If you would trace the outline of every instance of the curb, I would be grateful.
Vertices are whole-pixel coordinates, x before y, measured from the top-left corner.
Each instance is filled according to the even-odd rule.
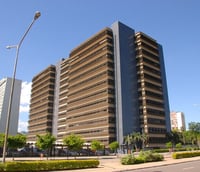
[[[121,172],[128,171],[126,172],[130,171],[139,170],[157,167],[166,166],[176,164],[178,164],[190,162],[199,161],[200,159],[200,157],[190,157],[192,158],[177,159],[166,160],[165,162],[161,161],[157,162],[157,165],[156,163],[155,165],[156,162],[151,162],[151,165],[150,163],[148,167],[147,165],[149,164],[146,164],[146,166],[140,167],[125,169],[117,170],[112,172]],[[176,160],[180,160],[178,161],[176,163]],[[140,164],[140,165],[144,165],[145,163],[144,164]]]

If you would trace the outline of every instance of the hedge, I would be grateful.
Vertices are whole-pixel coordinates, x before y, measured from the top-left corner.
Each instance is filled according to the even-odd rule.
[[[193,157],[200,156],[200,151],[195,151],[197,152],[176,152],[172,154],[172,158],[176,159],[187,158]]]
[[[57,170],[68,170],[77,169],[90,168],[94,168],[98,167],[99,163],[99,160],[93,159],[89,159],[91,160],[57,160],[39,161],[14,161],[6,162],[5,164],[1,164],[0,166],[0,170],[1,172],[6,171],[10,171],[10,172],[14,171],[27,172],[46,171]]]
[[[121,162],[123,165],[138,164],[147,162],[151,162],[162,161],[164,159],[163,155],[150,151],[145,151],[143,152],[144,151],[140,152],[138,156],[136,157],[132,154],[126,155],[126,156],[121,158]]]

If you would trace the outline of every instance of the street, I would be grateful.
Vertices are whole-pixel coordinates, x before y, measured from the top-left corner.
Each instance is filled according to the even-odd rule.
[[[167,165],[167,166],[154,167],[142,169],[130,170],[126,170],[124,171],[135,172],[199,172],[200,170],[200,165],[199,167],[200,161],[200,160],[196,160],[198,161],[186,162],[178,164]]]

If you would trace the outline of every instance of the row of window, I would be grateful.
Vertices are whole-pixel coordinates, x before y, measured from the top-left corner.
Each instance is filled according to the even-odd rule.
[[[54,66],[47,68],[47,69],[38,75],[33,78],[32,81],[32,82],[36,82],[35,81],[39,83],[41,83],[42,82],[44,78],[46,78],[50,76],[55,77],[55,69],[56,71],[55,66]]]
[[[144,73],[144,78],[148,79],[155,82],[161,83],[161,79],[159,78],[157,78],[148,74]]]
[[[73,59],[76,58],[74,59],[79,59],[79,61],[77,61],[73,62],[72,66],[77,66],[81,64],[86,61],[85,57],[83,56],[86,56],[90,53],[95,50],[96,51],[98,51],[100,49],[101,50],[105,50],[105,47],[111,46],[107,44],[110,42],[106,42],[108,43],[102,47],[99,42],[97,43],[94,45],[90,47],[89,47],[82,52],[83,53],[78,54],[78,57],[74,57]]]
[[[106,118],[102,119],[96,119],[88,121],[76,123],[70,124],[69,127],[76,127],[87,126],[88,128],[88,126],[93,124],[98,125],[100,123],[104,123],[108,121],[108,119]]]
[[[161,144],[165,144],[167,140],[165,139],[167,138],[157,137],[150,137],[148,141],[149,144],[156,144],[160,143]]]
[[[83,108],[89,107],[95,105],[100,104],[104,102],[107,102],[107,99],[100,99],[102,100],[94,101],[91,103],[83,104],[85,105],[76,106],[73,108],[68,108],[68,112],[70,112],[74,110],[77,110]]]
[[[147,99],[146,102],[147,105],[149,105],[163,108],[164,106],[164,104],[163,103],[152,100]]]
[[[152,96],[150,97],[158,98],[162,99],[163,97],[163,95],[161,94],[155,93],[151,91],[147,91],[146,89],[145,94],[148,96]]]
[[[148,44],[144,43],[146,42],[141,42],[141,46],[144,47],[149,50],[157,54],[158,54],[158,49],[157,49],[153,47]]]
[[[165,116],[165,112],[163,111],[161,111],[153,109],[147,108],[147,114],[149,114],[157,116]]]
[[[149,133],[154,134],[166,134],[166,129],[162,128],[159,128],[149,127],[148,130]]]
[[[53,113],[53,109],[47,109],[40,111],[39,111],[36,109],[31,109],[30,112],[30,118],[34,116],[40,116],[42,114],[43,115],[49,113]],[[36,113],[33,111],[38,111]]]
[[[165,125],[165,120],[161,119],[149,118],[147,118],[147,122],[150,124],[156,124],[161,125]]]
[[[74,69],[78,68],[76,67],[81,65],[78,65],[80,64],[84,64],[84,62],[87,62],[93,58],[97,58],[97,55],[103,53],[101,52],[105,52],[104,57],[107,53],[109,53],[104,50],[108,50],[112,49],[112,47],[107,45],[105,46],[100,49],[99,49],[92,53],[88,55],[78,62],[79,63],[79,64],[76,63],[77,64],[71,64],[71,68]],[[81,67],[83,68],[87,66],[85,65],[83,66]],[[69,72],[72,73],[74,72]]]
[[[151,83],[147,81],[145,81],[145,86],[153,89],[162,91],[162,87],[154,84],[155,83]]]
[[[107,37],[109,36],[112,37],[112,32],[108,30],[105,30],[105,31],[99,34],[88,41],[81,46],[77,48],[69,54],[71,55],[69,56],[72,56],[81,51],[81,50],[85,48],[97,40],[105,36],[105,35],[109,35]]]
[[[82,86],[80,85],[84,85],[88,82],[92,82],[92,80],[94,80],[98,79],[98,78],[103,76],[107,74],[107,71],[104,71],[96,75],[92,76],[88,78],[83,81],[81,81],[73,85],[70,85],[69,88],[74,88],[78,87],[78,88]]]
[[[151,118],[147,118],[147,122],[148,124],[161,125],[165,125],[165,120],[161,119]],[[140,124],[143,125],[145,124],[144,119],[145,118],[140,118]]]
[[[151,65],[159,69],[160,69],[160,65],[158,60],[158,62],[155,62],[144,56],[143,55],[143,60],[142,58],[143,62],[147,62],[146,63]]]
[[[162,100],[163,96],[162,94],[155,93],[151,91],[145,90],[141,91],[140,90],[138,94],[139,96],[140,97],[145,95],[150,97],[155,98]]]
[[[146,42],[147,42],[152,45],[156,47],[158,46],[156,42],[148,38],[142,34],[138,35],[141,37],[136,37],[137,40],[138,38],[141,39],[142,42],[144,40]]]
[[[87,95],[85,96],[81,96],[81,98],[79,97],[70,101],[69,99],[68,103],[73,103],[77,101],[78,101],[89,98],[95,96],[100,95],[104,93],[107,93],[107,89],[103,89],[105,90],[101,90],[92,94]]]
[[[83,88],[79,90],[74,91],[76,92],[70,93],[69,92],[68,96],[72,96],[79,95],[82,93],[80,92],[85,92],[91,89],[95,89],[94,88],[99,86],[102,85],[102,86],[107,83],[110,85],[114,86],[114,81],[110,79],[107,80],[98,82],[90,86]]]
[[[31,119],[30,118],[29,123],[33,123],[38,121],[38,122],[46,120],[47,121],[48,119],[48,121],[53,119],[53,116],[52,115],[49,115],[45,116],[39,117],[35,119]]]
[[[158,70],[155,70],[155,69],[148,66],[144,64],[143,68],[144,70],[145,71],[146,71],[153,74],[160,76],[161,74],[162,73]]]
[[[89,118],[90,115],[92,119],[92,115],[93,116],[96,114],[101,114],[107,112],[107,108],[102,108],[104,109],[97,109],[89,112],[81,113],[83,114],[80,113],[76,115],[70,116],[67,117],[67,120],[74,119],[74,118],[78,118],[86,116]]]
[[[91,73],[92,72],[93,72],[98,69],[102,67],[103,66],[105,66],[105,62],[104,64],[100,64],[100,65],[87,71],[83,72],[81,72],[81,74],[75,77],[70,77],[70,80],[71,82],[75,80],[79,79],[83,76]],[[88,62],[85,66],[84,64],[84,67],[88,67],[87,68],[91,66],[94,66],[94,64],[97,64],[101,62],[102,60],[103,62],[103,58],[107,57],[104,55],[102,56],[98,58],[97,58],[89,63]],[[72,75],[74,73],[76,74],[78,71],[82,71],[83,71],[81,67],[81,70],[80,69],[79,67],[79,69],[74,71],[75,72],[70,73]]]
[[[29,135],[30,135],[34,134],[35,136],[39,133],[44,133],[48,132],[51,133],[52,132],[52,128],[53,127],[49,126],[44,129],[44,127],[41,128],[43,129],[31,130],[30,126],[29,128],[28,132],[29,130]],[[35,127],[38,128],[40,127]]]

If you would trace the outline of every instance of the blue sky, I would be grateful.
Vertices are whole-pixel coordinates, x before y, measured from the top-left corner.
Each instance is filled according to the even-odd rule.
[[[23,80],[23,94],[21,104],[25,108],[21,108],[20,119],[20,124],[26,128],[28,117],[28,112],[27,104],[29,100],[28,96],[30,93],[30,82],[34,76],[51,64],[55,64],[62,58],[67,58],[71,50],[90,37],[105,27],[109,27],[117,20],[135,29],[135,31],[141,31],[149,35],[158,41],[163,46],[167,78],[170,109],[172,111],[181,111],[185,113],[186,120],[186,124],[191,121],[200,122],[200,95],[199,91],[200,85],[199,79],[200,73],[200,58],[199,54],[200,46],[200,9],[200,0],[169,0],[165,1],[157,0],[78,0],[16,0],[0,0],[0,58],[0,79],[12,75],[16,49],[6,50],[6,45],[17,45],[33,18],[35,11],[41,11],[41,16],[34,24],[24,41],[20,49],[16,78]]]

